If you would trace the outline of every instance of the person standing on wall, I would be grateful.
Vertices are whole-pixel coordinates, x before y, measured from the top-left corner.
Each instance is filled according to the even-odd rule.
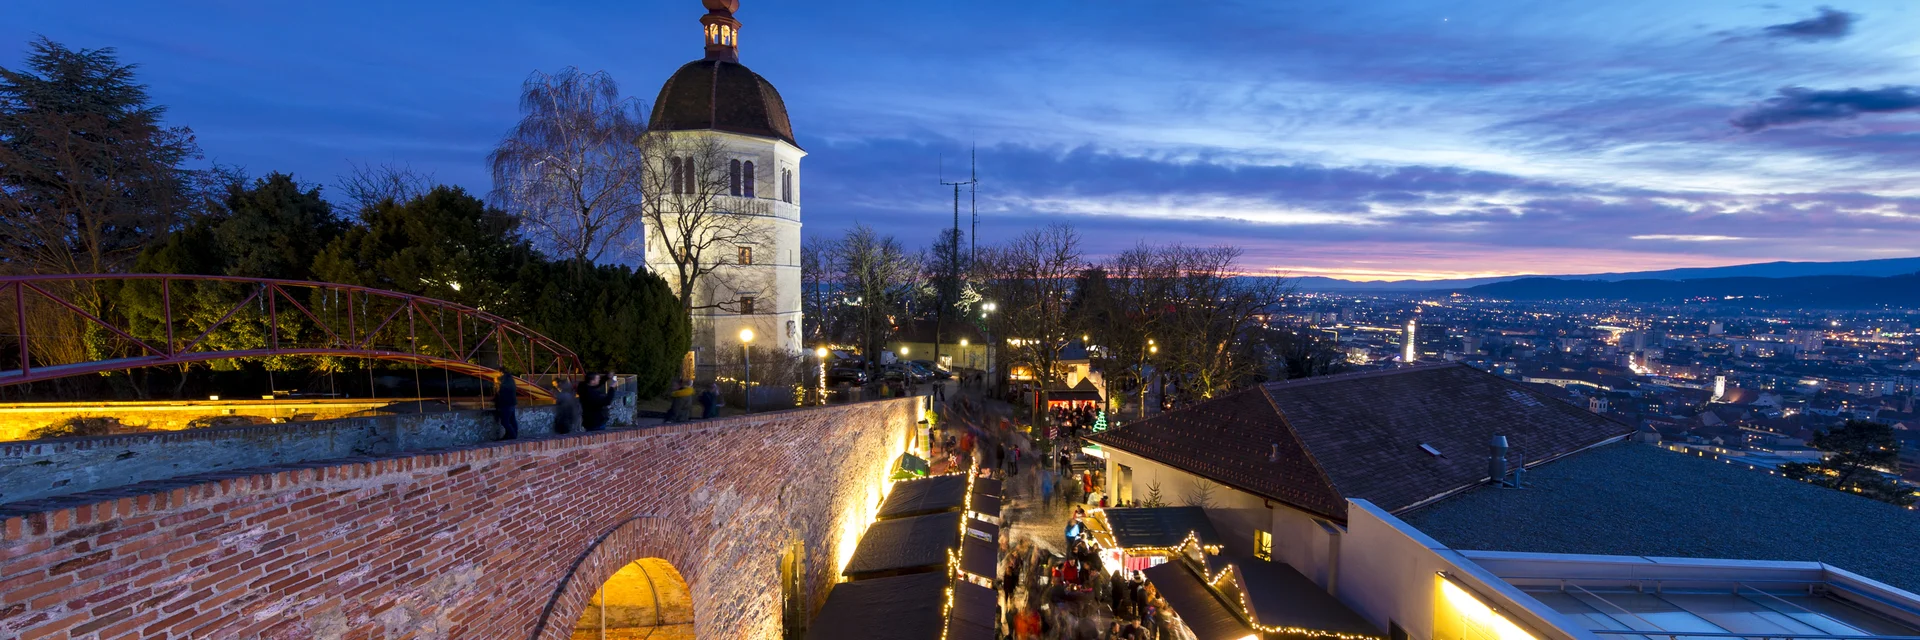
[[[500,440],[512,440],[517,439],[519,432],[517,420],[517,396],[514,375],[511,370],[503,369],[499,378],[495,401],[495,408],[496,416],[503,429],[504,433]]]
[[[599,373],[594,373],[589,376],[586,384],[580,393],[580,402],[582,409],[582,423],[584,431],[600,431],[605,429],[609,418],[609,408],[612,398],[608,388],[609,376]]]
[[[717,382],[712,382],[699,398],[703,407],[703,418],[708,419],[715,418],[720,415],[722,392]]]
[[[573,382],[566,380],[556,380],[555,384],[555,406],[552,431],[557,434],[565,434],[570,432],[575,421],[583,418],[582,405],[575,393],[576,389]],[[582,420],[582,425],[587,424]]]

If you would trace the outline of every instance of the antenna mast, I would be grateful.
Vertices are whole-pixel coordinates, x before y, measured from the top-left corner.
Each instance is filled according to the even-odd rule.
[[[939,306],[936,312],[936,321],[934,347],[934,361],[937,367],[939,362],[941,337],[948,302],[946,298],[947,289],[956,287],[960,274],[959,240],[960,242],[959,192],[962,185],[973,185],[978,182],[976,177],[965,181],[944,181],[943,165],[940,185],[953,187],[953,224],[947,261],[948,281],[939,288]],[[977,213],[974,220],[977,229]]]

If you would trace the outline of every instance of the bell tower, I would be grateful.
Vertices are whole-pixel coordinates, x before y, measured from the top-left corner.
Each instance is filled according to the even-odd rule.
[[[704,0],[704,5],[709,12],[700,19],[704,29],[705,47],[705,59],[732,62],[738,62],[738,36],[740,23],[733,15],[739,8],[739,0]]]

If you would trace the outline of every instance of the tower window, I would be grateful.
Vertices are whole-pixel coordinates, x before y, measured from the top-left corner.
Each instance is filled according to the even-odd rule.
[[[729,173],[729,193],[733,196],[738,196],[742,195],[742,162],[736,159],[731,161]]]
[[[791,169],[783,169],[781,172],[781,197],[783,202],[791,204],[793,202],[792,173]]]
[[[745,265],[749,265],[753,264],[753,251],[751,246],[740,246],[738,249],[738,264]]]
[[[755,297],[741,297],[738,302],[739,312],[740,315],[752,315],[755,313],[754,309]]]
[[[671,183],[671,191],[675,194],[682,194],[687,193],[683,187],[685,183],[685,169],[681,158],[677,157],[669,157],[669,171]]]
[[[1271,560],[1272,552],[1272,537],[1270,532],[1255,530],[1255,557],[1262,560]]]
[[[750,198],[755,197],[755,170],[753,161],[745,161],[742,165],[742,196]]]

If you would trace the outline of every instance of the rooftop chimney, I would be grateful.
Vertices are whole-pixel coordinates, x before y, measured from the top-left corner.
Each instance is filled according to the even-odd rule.
[[[1504,484],[1507,473],[1507,465],[1508,443],[1507,438],[1503,435],[1493,435],[1490,444],[1489,472],[1491,482],[1498,484]]]

